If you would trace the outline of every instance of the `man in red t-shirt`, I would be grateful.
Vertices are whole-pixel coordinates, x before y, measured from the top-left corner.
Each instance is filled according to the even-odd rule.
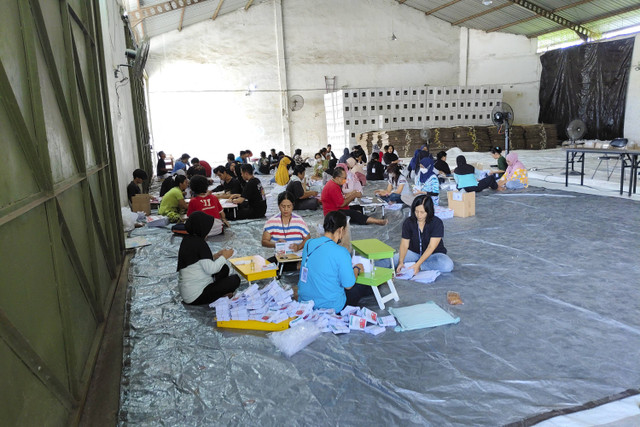
[[[205,169],[205,174],[206,178],[211,178],[212,171],[212,167],[211,166],[207,161],[203,160],[199,160],[199,164]]]
[[[192,212],[201,211],[215,218],[221,219],[226,226],[230,226],[225,217],[224,211],[217,197],[207,192],[208,183],[206,178],[199,175],[195,175],[190,182],[190,187],[195,196],[190,199],[187,212],[187,216],[191,216]]]
[[[363,196],[360,192],[356,191],[350,192],[345,198],[342,193],[342,186],[346,180],[346,171],[340,167],[336,167],[333,173],[333,177],[324,187],[321,194],[321,199],[323,207],[323,214],[325,215],[330,212],[339,210],[343,213],[351,218],[353,223],[362,225],[369,224],[385,225],[389,222],[385,219],[379,219],[370,217],[350,208],[349,205],[355,198]]]

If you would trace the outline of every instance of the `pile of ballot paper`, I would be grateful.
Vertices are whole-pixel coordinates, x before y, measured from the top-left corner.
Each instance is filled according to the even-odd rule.
[[[210,304],[210,307],[215,308],[217,321],[242,320],[254,320],[273,323],[278,323],[286,320],[300,310],[300,304],[292,300],[293,289],[284,290],[275,280],[260,290],[257,284],[250,285],[247,289],[231,298],[225,297],[219,299]],[[309,310],[312,311],[312,303]]]
[[[291,318],[290,327],[296,327],[306,322],[313,323],[323,332],[332,332],[336,334],[348,333],[352,331],[362,331],[375,335],[384,332],[386,327],[392,327],[397,325],[394,315],[380,316],[370,309],[351,306],[347,306],[338,314],[332,309],[314,309],[314,301],[303,301],[299,302],[292,300],[293,289],[284,289],[274,280],[261,290],[255,283],[232,298],[225,297],[218,299],[209,305],[216,310],[217,321],[237,320],[241,321],[252,320],[271,323],[279,323]]]

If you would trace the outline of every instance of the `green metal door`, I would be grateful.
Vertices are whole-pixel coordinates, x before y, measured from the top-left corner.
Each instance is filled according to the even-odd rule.
[[[4,0],[0,24],[0,202],[0,425],[65,425],[76,422],[77,412],[83,401],[123,258],[123,241],[114,157],[113,136],[109,114],[98,5],[98,0]]]

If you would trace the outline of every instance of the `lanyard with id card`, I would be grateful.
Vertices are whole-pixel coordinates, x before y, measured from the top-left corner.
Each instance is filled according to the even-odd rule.
[[[319,248],[325,244],[332,241],[333,240],[329,239],[318,246],[308,253],[304,261],[304,266],[301,267],[300,276],[300,281],[304,283],[308,282],[307,281],[308,275],[308,269],[306,266],[311,255]]]

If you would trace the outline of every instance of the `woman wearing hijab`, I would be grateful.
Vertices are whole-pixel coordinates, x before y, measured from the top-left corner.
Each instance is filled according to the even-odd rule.
[[[232,249],[224,249],[213,255],[205,239],[214,224],[214,218],[200,211],[196,211],[187,220],[185,228],[188,233],[183,239],[181,243],[178,256],[179,290],[184,302],[191,305],[198,305],[209,304],[221,297],[234,292],[240,284],[240,278],[235,274],[229,276],[229,267],[225,261],[235,253]]]
[[[414,194],[418,195],[425,194],[432,197],[434,205],[439,205],[439,181],[434,169],[435,169],[433,160],[429,157],[423,157],[420,162],[420,166],[416,172],[416,185],[414,188]]]
[[[281,158],[276,172],[275,177],[276,184],[283,186],[287,185],[290,179],[288,171],[288,166],[291,162],[290,158],[285,156]]]
[[[463,155],[459,155],[456,159],[457,167],[453,172],[455,181],[456,181],[458,190],[463,189],[468,192],[479,192],[489,187],[495,190],[495,189],[499,188],[494,176],[490,175],[479,181],[475,178],[475,168],[472,166],[467,164],[466,159]]]
[[[350,156],[349,150],[348,148],[344,148],[343,153],[343,155],[339,158],[338,163],[346,163],[347,160]]]
[[[508,166],[503,176],[498,182],[498,190],[510,189],[511,190],[519,190],[528,187],[528,175],[525,167],[518,159],[516,152],[511,152],[506,157],[506,161]]]
[[[347,160],[347,164],[350,170],[355,176],[358,179],[362,186],[366,186],[366,176],[362,167],[362,165],[357,162],[355,158],[351,157]]]
[[[361,183],[352,171],[349,169],[348,164],[344,163],[339,163],[335,166],[341,168],[345,170],[346,174],[346,180],[342,187],[343,194],[347,194],[356,191],[361,193],[363,188]]]

